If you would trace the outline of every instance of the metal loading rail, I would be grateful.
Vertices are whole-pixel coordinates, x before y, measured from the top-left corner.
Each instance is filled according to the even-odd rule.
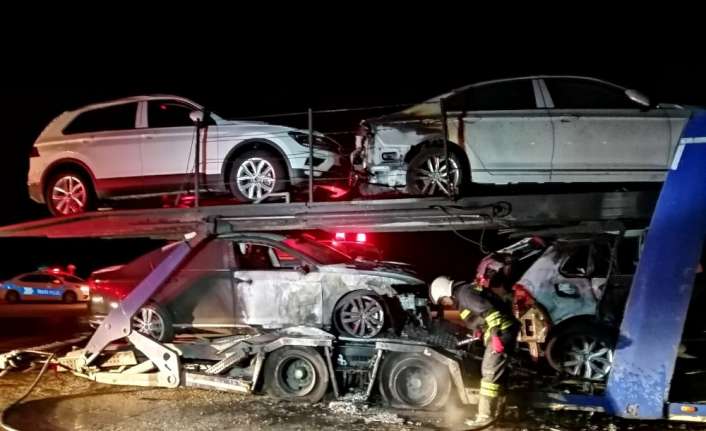
[[[245,231],[279,231],[312,229],[381,232],[458,230],[567,225],[590,221],[636,220],[645,221],[651,216],[658,195],[656,191],[491,196],[462,198],[454,201],[442,198],[423,198],[314,203],[274,203],[251,205],[236,205],[178,209],[154,209],[95,212],[17,224],[0,228],[0,237],[99,238],[125,238],[148,237],[162,239],[177,239],[190,232],[203,232],[206,226],[216,223],[218,229]]]

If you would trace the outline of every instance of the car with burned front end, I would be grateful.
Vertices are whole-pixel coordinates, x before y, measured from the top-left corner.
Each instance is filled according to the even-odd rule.
[[[322,328],[356,338],[373,338],[388,331],[399,332],[406,323],[413,322],[422,325],[428,317],[426,285],[408,266],[395,263],[354,259],[336,249],[304,236],[299,237],[260,233],[217,235],[198,248],[186,262],[133,318],[133,327],[161,341],[169,340],[178,332],[186,330],[214,331],[271,330],[300,325]],[[111,309],[118,307],[118,302],[131,292],[142,279],[167,256],[173,245],[168,245],[143,256],[126,265],[112,267],[94,272],[89,279],[94,292],[90,307],[92,323],[97,326]]]

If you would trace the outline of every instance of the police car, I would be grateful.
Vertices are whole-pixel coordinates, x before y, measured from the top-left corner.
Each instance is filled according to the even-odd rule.
[[[28,300],[51,301],[60,301],[66,303],[84,302],[89,300],[90,294],[88,283],[84,280],[75,276],[68,274],[54,274],[47,272],[39,271],[16,276],[0,285],[0,299],[10,303]]]

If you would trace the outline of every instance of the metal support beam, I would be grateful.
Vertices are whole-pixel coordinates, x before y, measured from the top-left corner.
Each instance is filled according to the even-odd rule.
[[[91,364],[105,347],[110,343],[119,339],[132,335],[131,322],[132,317],[162,285],[190,254],[193,248],[206,238],[201,234],[190,241],[185,241],[175,246],[171,253],[132,290],[125,299],[120,302],[118,307],[112,310],[97,329],[87,344],[83,357],[83,364],[77,364],[81,367]]]
[[[308,133],[309,155],[309,176],[308,180],[309,190],[308,188],[309,196],[309,202],[310,204],[314,202],[313,191],[314,161],[314,157],[313,116],[313,112],[310,107],[308,110]]]
[[[706,112],[694,115],[685,128],[670,171],[664,184],[653,215],[642,254],[628,299],[614,360],[606,391],[610,412],[621,417],[648,419],[661,419],[666,417],[669,390],[693,286],[696,266],[701,255],[706,229]]]

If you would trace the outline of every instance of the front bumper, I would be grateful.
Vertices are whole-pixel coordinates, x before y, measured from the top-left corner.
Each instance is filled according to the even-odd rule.
[[[314,180],[316,184],[348,183],[351,173],[351,167],[350,163],[346,157],[341,154],[316,152],[314,156],[314,167],[313,172]],[[295,186],[308,183],[310,170],[308,156],[304,168],[292,168],[290,173],[291,177],[291,184]]]
[[[41,204],[45,204],[44,194],[43,196],[42,190],[41,183],[35,182],[37,183],[28,183],[28,193],[30,198],[34,201]]]

